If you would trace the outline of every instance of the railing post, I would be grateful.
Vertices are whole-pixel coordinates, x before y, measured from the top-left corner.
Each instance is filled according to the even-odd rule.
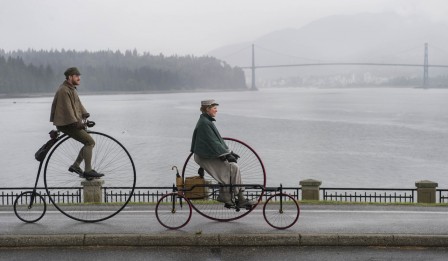
[[[320,196],[319,189],[322,182],[317,180],[311,179],[305,179],[307,180],[303,180],[299,183],[302,187],[302,200],[320,200]]]
[[[419,181],[415,182],[415,186],[417,187],[417,203],[436,203],[436,189],[438,185],[438,183],[432,181],[426,180],[421,180],[423,181]]]
[[[104,184],[104,180],[100,179],[95,179],[90,181],[86,180],[81,182],[81,184],[83,187],[83,191],[84,203],[90,203],[95,202],[93,203],[98,203],[102,202],[102,185]]]

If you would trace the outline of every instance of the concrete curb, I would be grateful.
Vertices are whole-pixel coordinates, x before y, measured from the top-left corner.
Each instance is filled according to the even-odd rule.
[[[226,234],[115,234],[80,234],[58,235],[0,235],[0,247],[56,247],[79,246],[194,246],[219,246],[223,247],[232,246],[383,246],[388,247],[409,246],[432,247],[448,247],[448,235],[424,235],[402,234],[298,234],[300,233],[282,234],[279,233],[275,234],[246,234],[242,235]]]

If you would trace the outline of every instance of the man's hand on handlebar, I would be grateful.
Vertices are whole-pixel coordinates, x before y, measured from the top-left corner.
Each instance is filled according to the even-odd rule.
[[[95,122],[93,121],[89,121],[87,120],[85,124],[87,127],[91,128],[95,126]]]
[[[73,123],[73,127],[74,126],[79,129],[83,129],[90,128],[95,126],[95,122],[94,121],[90,121],[85,119],[79,122]]]

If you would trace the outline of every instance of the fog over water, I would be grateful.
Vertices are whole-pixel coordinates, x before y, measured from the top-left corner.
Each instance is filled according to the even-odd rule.
[[[416,16],[436,22],[448,23],[448,2],[443,0],[323,0],[307,1],[285,0],[280,1],[266,0],[232,0],[220,1],[198,0],[167,0],[161,1],[135,0],[131,2],[122,0],[73,1],[69,0],[14,1],[0,0],[0,31],[3,35],[0,39],[0,47],[8,51],[20,49],[25,50],[29,48],[40,50],[60,49],[71,50],[131,50],[135,48],[141,52],[162,53],[166,55],[205,55],[210,51],[225,45],[247,42],[252,43],[259,38],[276,31],[293,28],[300,28],[321,18],[330,16],[372,13],[391,13],[409,17]],[[384,41],[390,44],[396,42],[403,31],[397,28],[395,33]],[[75,36],[67,40],[67,30],[76,30]],[[365,27],[364,32],[372,32],[371,27]],[[415,47],[423,42],[416,42],[410,45]],[[298,48],[303,48],[304,43],[298,42]],[[351,23],[349,27],[365,25]],[[310,58],[318,58],[307,55],[299,55]],[[409,38],[407,42],[413,42],[414,38]],[[322,36],[317,33],[313,38]],[[75,8],[71,12],[66,8]],[[279,53],[283,49],[274,49]]]
[[[310,178],[321,180],[324,187],[414,187],[415,181],[427,179],[438,182],[440,188],[448,188],[448,104],[448,89],[380,88],[347,89],[283,88],[279,89],[262,89],[256,92],[215,92],[113,95],[86,95],[81,93],[81,99],[97,125],[93,130],[107,133],[118,139],[130,152],[136,165],[138,186],[170,186],[174,181],[173,165],[182,166],[189,152],[191,136],[198,117],[200,100],[214,98],[220,103],[216,124],[222,136],[237,138],[246,142],[256,150],[265,164],[268,185],[298,186],[300,180]],[[3,170],[0,174],[2,187],[33,186],[38,164],[34,159],[34,152],[49,138],[47,133],[53,128],[48,120],[52,97],[0,99],[0,116],[4,124],[0,131],[1,155],[0,161]]]

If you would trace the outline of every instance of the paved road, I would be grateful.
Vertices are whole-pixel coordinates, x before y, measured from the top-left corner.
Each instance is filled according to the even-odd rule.
[[[0,210],[0,234],[5,235],[53,234],[100,233],[194,233],[234,233],[238,234],[281,233],[312,233],[335,234],[339,233],[352,234],[384,233],[389,234],[415,234],[448,235],[448,207],[385,206],[355,205],[302,205],[300,217],[296,225],[284,231],[273,229],[265,222],[260,208],[255,209],[252,213],[238,220],[230,222],[218,222],[207,219],[194,212],[191,221],[182,229],[175,231],[167,230],[159,224],[154,213],[154,206],[150,205],[136,209],[135,207],[127,208],[111,219],[97,223],[85,223],[72,220],[56,211],[47,211],[43,219],[33,224],[24,223],[15,217],[12,208]]]
[[[252,237],[257,237],[253,244],[267,242],[275,238],[282,238],[282,242],[298,240],[317,245],[349,245],[351,240],[355,238],[358,245],[373,243],[379,245],[390,244],[390,240],[401,238],[401,245],[422,245],[414,240],[429,242],[428,239],[439,239],[434,244],[441,246],[448,246],[448,207],[393,206],[361,205],[302,205],[300,218],[297,224],[288,230],[277,230],[270,227],[264,220],[260,207],[240,220],[229,222],[218,222],[209,220],[194,212],[190,223],[185,227],[179,230],[167,230],[159,224],[154,214],[154,205],[127,208],[115,217],[99,223],[85,223],[72,220],[55,211],[49,211],[40,222],[32,224],[26,224],[15,217],[12,208],[0,210],[0,246],[7,244],[13,236],[20,237],[35,235],[34,239],[26,242],[35,241],[43,235],[59,236],[82,235],[83,245],[86,241],[86,236],[92,236],[102,237],[101,242],[109,235],[113,235],[116,245],[118,238],[123,238],[123,242],[130,239],[125,236],[139,236],[139,243],[143,241],[142,236],[146,237],[146,241],[151,240],[158,241],[157,237],[163,237],[167,244],[172,243],[174,238],[180,238],[199,235],[202,243],[217,240],[218,244],[225,242],[224,238],[240,236],[240,242],[245,243],[245,236]],[[315,236],[310,238],[305,237],[308,235]],[[239,241],[232,240],[236,245]],[[318,235],[325,235],[324,239]]]

